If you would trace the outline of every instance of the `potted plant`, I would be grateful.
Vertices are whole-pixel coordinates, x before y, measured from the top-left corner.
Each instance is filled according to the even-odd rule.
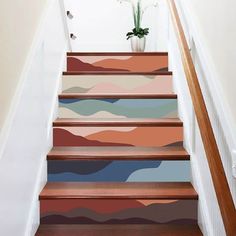
[[[119,0],[120,3],[124,2],[128,2],[132,4],[133,13],[134,27],[135,25],[134,29],[126,34],[127,40],[131,39],[131,45],[132,51],[137,52],[144,52],[146,43],[146,37],[149,33],[149,28],[143,28],[141,27],[142,17],[147,8],[149,8],[151,6],[157,7],[157,1],[143,0]]]

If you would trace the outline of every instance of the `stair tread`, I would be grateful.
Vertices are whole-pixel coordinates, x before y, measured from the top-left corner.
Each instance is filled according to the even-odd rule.
[[[173,93],[168,93],[170,94],[165,93],[161,94],[140,93],[133,94],[129,93],[86,93],[88,94],[82,93],[63,93],[59,95],[59,99],[98,99],[103,98],[107,99],[111,98],[130,99],[176,99],[177,97],[177,95]]]
[[[40,195],[40,200],[47,199],[198,199],[198,196],[191,183],[189,182],[48,182],[43,189]]]
[[[195,236],[203,236],[198,226],[193,224],[194,225],[185,225],[167,224],[145,225],[141,224],[135,225],[136,224],[130,225],[123,225],[125,224],[119,225],[74,225],[41,225],[37,231],[36,236],[75,236],[79,235],[94,236],[111,236],[109,235],[118,236],[122,235],[125,236],[129,236],[133,235],[140,236],[147,236],[145,235],[154,236],[190,236],[188,235]]]
[[[189,160],[190,156],[189,155],[184,148],[180,146],[160,147],[118,147],[113,147],[58,147],[54,147],[49,153],[47,157],[48,160],[164,160],[162,159],[169,160]]]
[[[172,75],[172,72],[168,71],[162,71],[144,72],[136,72],[122,71],[116,70],[118,71],[91,71],[82,70],[78,71],[67,71],[63,72],[63,75]]]
[[[53,122],[53,126],[55,127],[66,126],[113,126],[111,127],[118,126],[150,126],[171,127],[182,127],[183,123],[180,119],[176,118],[152,119],[154,118],[95,118],[97,119],[91,118],[80,118],[76,119],[72,118],[58,118]]]
[[[103,55],[108,56],[112,55],[119,56],[130,56],[134,55],[136,56],[140,56],[163,55],[168,55],[168,52],[67,52],[67,56],[105,56]]]

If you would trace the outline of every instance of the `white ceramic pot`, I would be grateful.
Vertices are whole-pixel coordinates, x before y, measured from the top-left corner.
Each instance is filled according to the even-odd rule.
[[[146,44],[146,39],[145,37],[141,38],[137,37],[138,36],[133,36],[131,39],[131,47],[133,52],[144,52]]]

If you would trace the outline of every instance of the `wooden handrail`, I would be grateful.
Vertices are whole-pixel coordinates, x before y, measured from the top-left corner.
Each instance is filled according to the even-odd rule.
[[[205,150],[207,159],[209,166],[212,179],[218,202],[227,236],[236,236],[236,211],[226,176],[217,144],[213,131],[209,116],[207,110],[203,95],[199,83],[198,78],[188,46],[187,42],[175,2],[174,0],[167,0],[172,20],[178,43],[181,54],[182,61],[185,73],[193,104],[201,135]]]

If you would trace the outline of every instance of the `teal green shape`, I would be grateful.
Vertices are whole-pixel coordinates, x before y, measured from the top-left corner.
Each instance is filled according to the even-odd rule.
[[[104,101],[93,99],[94,100],[87,99],[89,100],[79,100],[78,102],[68,103],[60,103],[60,107],[63,107],[73,111],[74,112],[81,115],[86,116],[92,115],[98,112],[103,111],[109,112],[116,115],[124,116],[128,118],[143,118],[147,117],[152,118],[160,118],[165,116],[171,113],[177,113],[177,103],[176,99],[152,99],[152,103],[150,103],[150,99],[147,103],[147,106],[145,106],[145,100],[143,100],[141,106],[135,106],[135,99],[132,106],[132,101],[127,99],[127,106],[125,106],[125,99],[121,99],[115,103],[111,103]]]

